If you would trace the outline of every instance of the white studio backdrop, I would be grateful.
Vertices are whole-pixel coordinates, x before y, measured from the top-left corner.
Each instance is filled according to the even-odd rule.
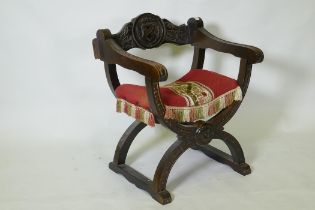
[[[169,188],[175,198],[165,209],[309,209],[315,209],[315,187],[314,144],[315,66],[314,62],[315,48],[315,2],[310,0],[292,1],[271,0],[217,1],[210,0],[158,1],[69,1],[1,0],[0,5],[0,202],[0,210],[57,209],[157,209],[162,208],[148,195],[108,169],[107,164],[111,161],[118,139],[133,120],[125,115],[115,113],[115,100],[106,83],[102,63],[94,59],[91,42],[97,29],[108,28],[114,33],[118,32],[122,25],[141,13],[150,12],[179,24],[185,23],[191,17],[202,17],[206,28],[214,34],[230,41],[253,45],[263,49],[265,56],[264,62],[253,66],[253,72],[249,90],[239,111],[225,128],[238,138],[244,150],[247,161],[252,167],[254,173],[244,178],[228,168],[193,151],[186,152],[175,165],[169,179]],[[148,128],[137,138],[128,156],[130,163],[151,177],[160,157],[176,136],[158,125],[154,130]],[[189,70],[192,57],[192,49],[188,47],[183,48],[166,45],[160,49],[147,51],[131,50],[135,54],[161,62],[169,69],[169,82],[179,77]],[[233,56],[213,52],[209,50],[206,55],[205,67],[233,77],[237,75],[239,60]],[[119,75],[122,82],[143,83],[143,78],[135,73],[119,69]]]

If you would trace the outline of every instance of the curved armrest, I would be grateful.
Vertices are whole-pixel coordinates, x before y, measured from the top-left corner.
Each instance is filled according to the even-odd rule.
[[[200,48],[211,48],[215,50],[220,52],[229,53],[237,57],[243,58],[248,60],[249,63],[253,64],[262,62],[264,58],[264,55],[262,51],[258,48],[252,46],[239,44],[227,41],[226,41],[215,36],[207,31],[206,29],[202,28],[198,28],[193,34],[192,41],[192,45],[193,45]]]
[[[95,58],[99,58],[109,64],[117,64],[123,67],[137,72],[156,81],[165,81],[168,76],[167,70],[162,64],[149,60],[138,57],[129,53],[124,50],[111,38],[105,38],[104,30],[99,30],[97,33],[97,39],[93,41],[94,50]]]

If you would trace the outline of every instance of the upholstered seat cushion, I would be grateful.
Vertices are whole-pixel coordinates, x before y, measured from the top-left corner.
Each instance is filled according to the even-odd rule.
[[[174,119],[183,122],[190,122],[211,117],[230,105],[236,100],[242,100],[242,92],[236,80],[211,71],[199,69],[193,69],[181,78],[170,84],[160,87],[161,97],[166,109],[165,118],[168,119]],[[144,86],[129,84],[122,84],[115,90],[117,98],[117,111],[126,113],[134,118],[152,126],[155,124],[153,115],[150,111],[146,90]]]

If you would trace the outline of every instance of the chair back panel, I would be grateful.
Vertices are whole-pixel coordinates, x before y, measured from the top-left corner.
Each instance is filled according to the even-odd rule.
[[[132,48],[136,48],[147,49],[158,47],[165,43],[173,43],[179,45],[190,44],[190,38],[189,27],[185,24],[177,26],[165,19],[162,19],[158,16],[154,15],[150,13],[144,13],[131,20],[132,21],[124,25],[120,32],[111,36],[124,50],[128,50]]]

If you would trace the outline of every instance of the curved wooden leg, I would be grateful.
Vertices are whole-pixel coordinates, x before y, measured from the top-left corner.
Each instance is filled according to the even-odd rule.
[[[178,140],[177,140],[170,146],[163,156],[158,165],[155,172],[152,188],[155,193],[152,196],[158,201],[163,204],[171,203],[172,199],[170,193],[166,190],[166,186],[169,175],[171,170],[173,166],[177,160],[189,147],[188,143],[184,141]]]
[[[171,202],[172,200],[170,193],[166,189],[166,185],[169,174],[172,168],[176,161],[181,155],[184,152],[190,147],[187,142],[178,140],[173,143],[168,149],[165,153],[157,166],[153,181],[148,178],[136,170],[124,163],[131,144],[135,137],[145,126],[145,124],[136,121],[128,128],[122,137],[117,146],[115,154],[114,161],[109,164],[110,169],[117,173],[121,174],[129,181],[137,186],[137,187],[146,191],[157,201],[162,204],[166,204]]]
[[[116,148],[113,162],[109,162],[109,168],[113,171],[117,173],[121,174],[129,181],[133,183],[138,187],[146,190],[151,184],[150,180],[140,173],[129,166],[125,164],[126,157],[130,147],[133,141],[139,132],[147,125],[143,123],[138,121],[134,121],[127,129],[123,135],[118,143]]]
[[[130,147],[134,139],[141,130],[145,127],[146,127],[146,124],[143,123],[138,121],[134,121],[127,129],[121,138],[117,145],[115,152],[113,163],[118,164],[124,164]]]
[[[219,131],[215,137],[215,139],[219,139],[223,141],[228,147],[230,151],[231,155],[221,151],[210,145],[198,145],[198,149],[208,156],[218,161],[219,162],[229,165],[231,167],[237,172],[243,175],[247,175],[251,173],[251,170],[249,165],[245,163],[245,160],[243,151],[239,143],[234,136],[224,131]]]

